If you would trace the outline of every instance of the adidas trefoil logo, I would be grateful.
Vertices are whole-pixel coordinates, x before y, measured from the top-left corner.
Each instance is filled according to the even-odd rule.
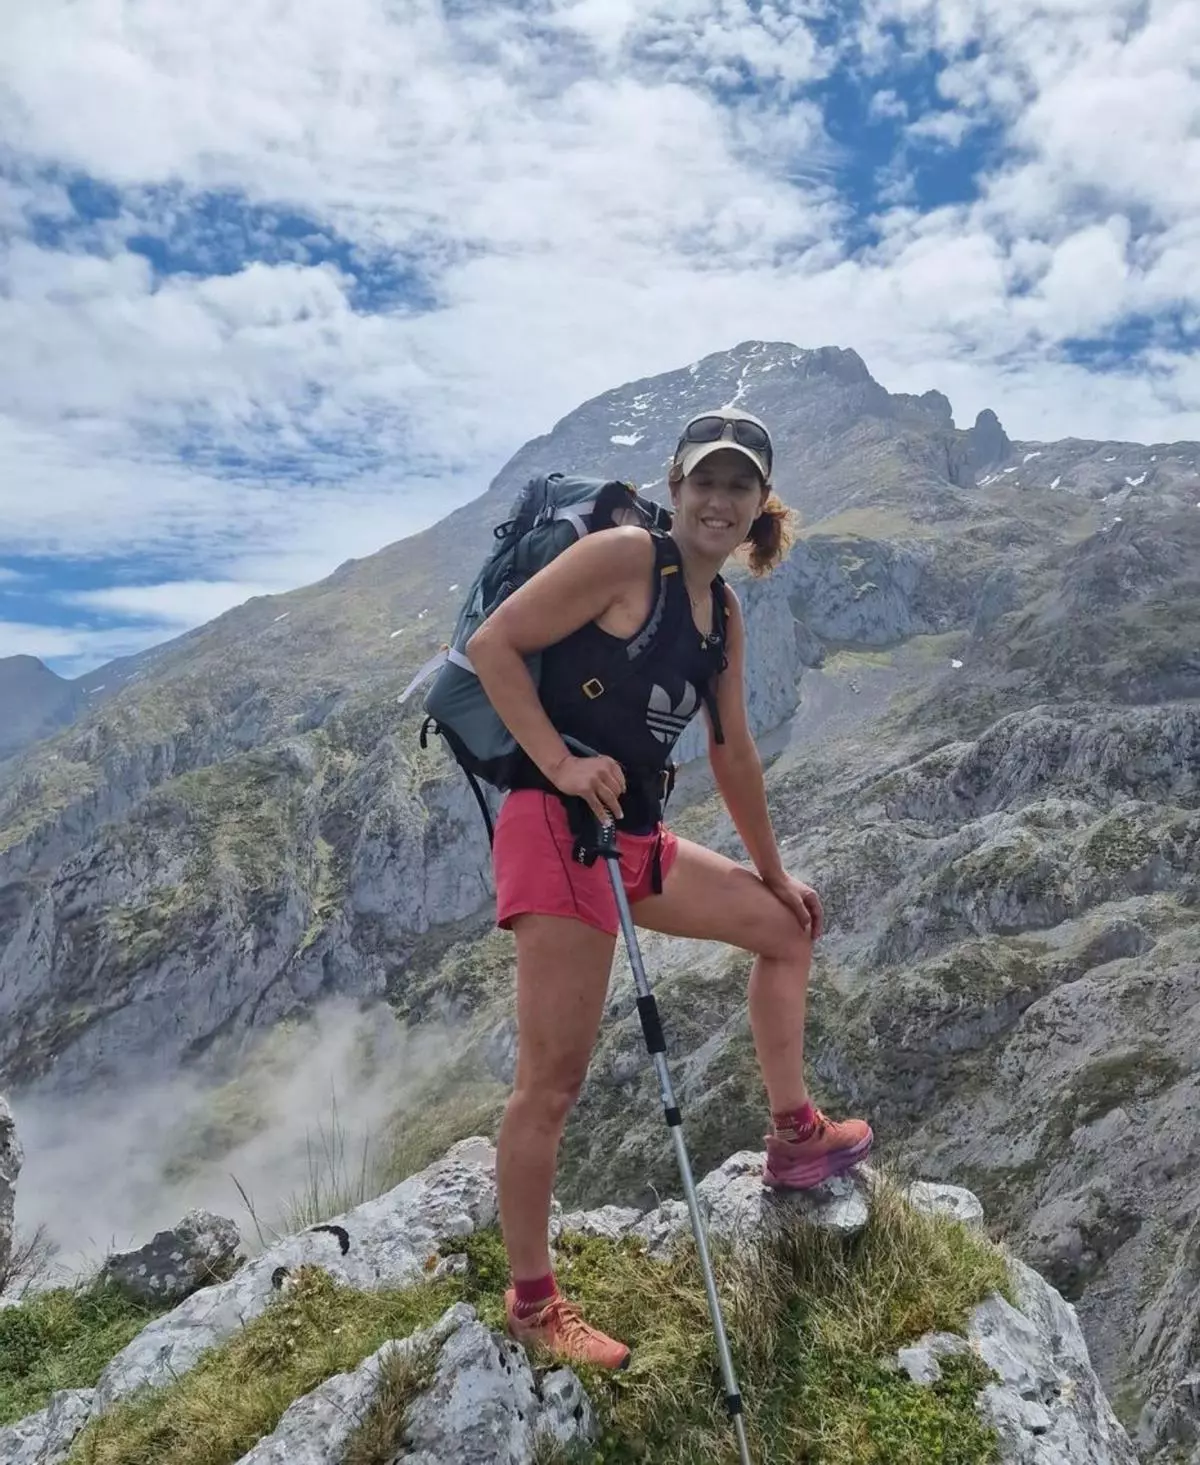
[[[651,689],[646,716],[648,725],[655,738],[663,743],[670,743],[677,739],[689,722],[698,705],[699,698],[696,688],[689,682],[678,704],[673,707],[669,694],[656,683]]]

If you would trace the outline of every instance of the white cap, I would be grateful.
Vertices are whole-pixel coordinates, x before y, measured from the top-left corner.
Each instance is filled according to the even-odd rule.
[[[704,418],[723,417],[727,424],[719,438],[704,442],[686,442],[682,433],[673,461],[686,477],[708,456],[716,451],[731,450],[741,453],[752,463],[765,483],[770,483],[771,475],[770,455],[765,455],[736,440],[733,435],[735,422],[749,422],[760,428],[770,441],[769,430],[761,420],[742,410],[726,407],[698,413],[685,425],[684,434],[692,423]]]

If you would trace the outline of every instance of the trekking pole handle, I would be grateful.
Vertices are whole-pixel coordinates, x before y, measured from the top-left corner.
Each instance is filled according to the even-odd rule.
[[[597,832],[596,845],[598,853],[602,856],[611,858],[616,856],[616,829],[614,817],[609,812],[603,820],[597,820]],[[585,757],[598,757],[602,756],[598,751],[569,735],[562,735],[564,743],[571,749]]]

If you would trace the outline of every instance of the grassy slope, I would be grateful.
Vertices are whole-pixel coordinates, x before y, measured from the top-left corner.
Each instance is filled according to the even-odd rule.
[[[918,1388],[887,1364],[896,1349],[931,1329],[961,1330],[972,1305],[1007,1283],[1003,1258],[988,1243],[956,1223],[917,1215],[887,1189],[880,1189],[867,1230],[851,1243],[802,1226],[757,1256],[715,1249],[725,1315],[746,1404],[755,1461],[914,1465],[934,1459],[965,1465],[997,1460],[996,1440],[977,1418],[974,1401],[986,1375],[975,1355],[949,1361],[937,1388]],[[501,1327],[507,1270],[499,1234],[489,1230],[468,1238],[448,1238],[443,1250],[468,1252],[466,1275],[372,1294],[340,1286],[319,1269],[303,1268],[297,1286],[173,1385],[125,1401],[87,1428],[73,1448],[69,1465],[229,1465],[276,1425],[287,1404],[333,1374],[351,1368],[386,1341],[427,1325],[457,1300],[471,1302],[487,1325]],[[592,1465],[652,1460],[658,1465],[730,1460],[732,1436],[719,1399],[712,1331],[692,1243],[686,1240],[669,1263],[651,1260],[639,1243],[566,1236],[559,1242],[558,1271],[565,1290],[584,1304],[588,1317],[633,1344],[634,1364],[620,1376],[580,1370],[601,1422],[600,1439],[582,1458]],[[0,1314],[7,1345],[0,1374],[0,1420],[43,1405],[51,1388],[94,1383],[107,1359],[141,1323],[117,1296],[62,1293]],[[392,1371],[377,1410],[365,1420],[349,1457],[355,1465],[384,1465],[398,1446],[406,1401],[429,1377],[429,1359]],[[60,1319],[56,1339],[69,1351],[51,1363],[44,1323],[50,1314]]]
[[[0,1310],[0,1428],[44,1407],[54,1390],[93,1387],[105,1366],[153,1317],[155,1312],[130,1300],[116,1288],[89,1286],[57,1288],[31,1297],[20,1305]]]

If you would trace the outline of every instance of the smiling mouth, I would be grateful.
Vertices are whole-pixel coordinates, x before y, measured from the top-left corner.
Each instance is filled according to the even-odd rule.
[[[701,521],[704,526],[717,530],[726,530],[732,527],[732,521],[721,520],[710,518],[703,518]]]

